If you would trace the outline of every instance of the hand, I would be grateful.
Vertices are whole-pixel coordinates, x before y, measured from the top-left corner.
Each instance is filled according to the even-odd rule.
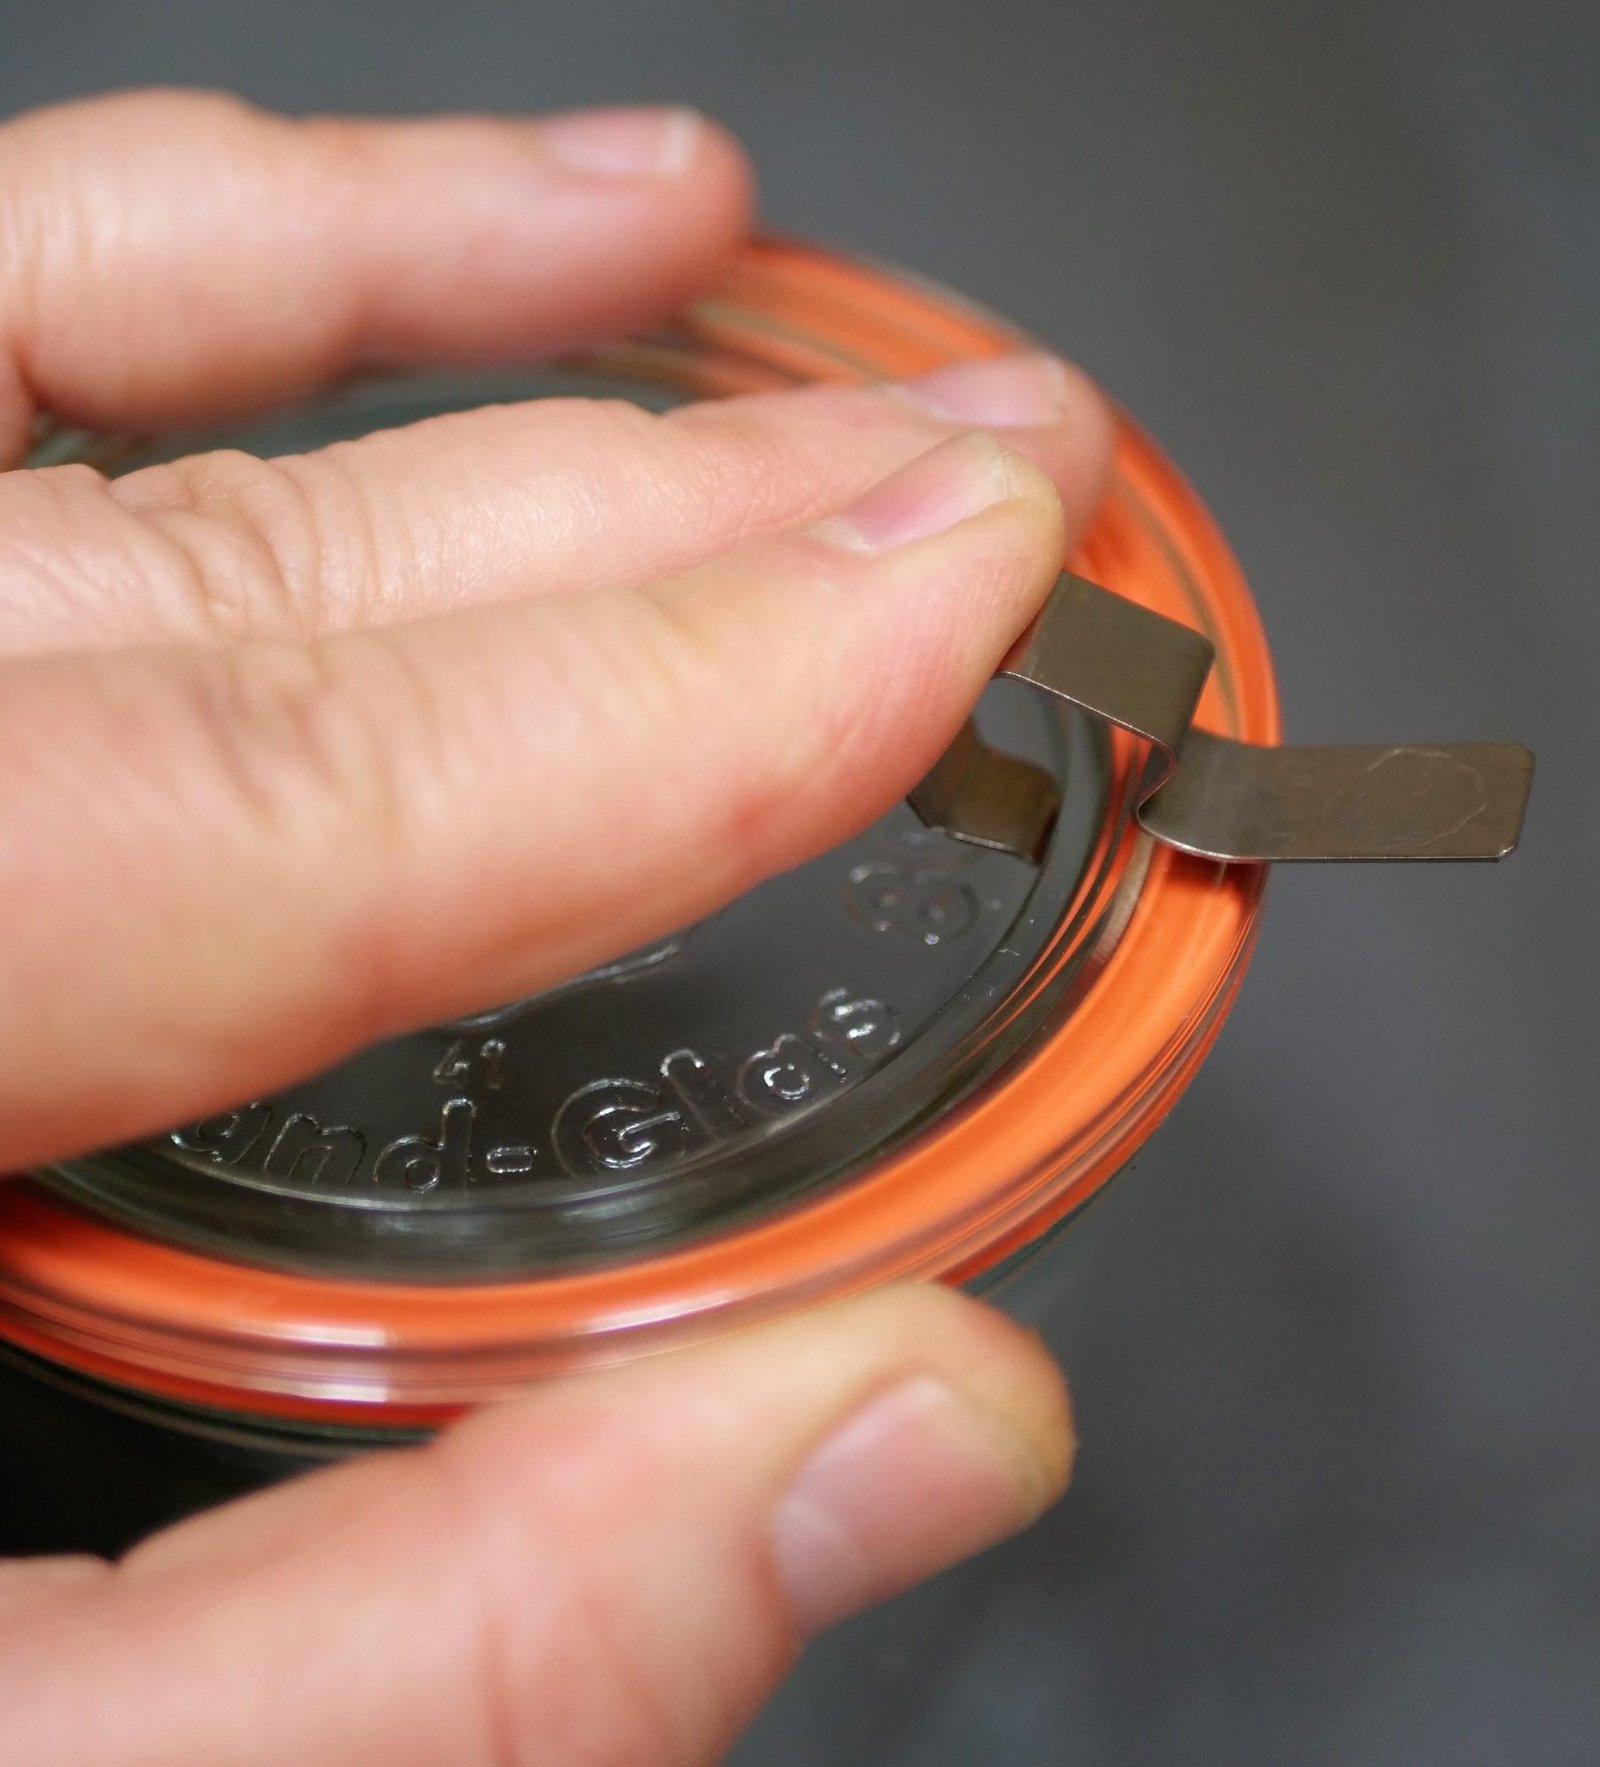
[[[926,770],[1043,594],[1104,480],[1107,417],[1081,376],[1046,357],[1017,357],[898,388],[765,394],[652,417],[621,405],[559,400],[452,416],[289,460],[203,455],[108,482],[86,467],[0,471],[0,1161],[14,1169],[188,1119],[327,1065],[363,1043],[527,992],[686,921],[865,824]],[[809,1632],[1026,1522],[1062,1485],[1071,1442],[1060,1378],[1027,1335],[952,1293],[899,1290],[488,1409],[423,1448],[343,1465],[170,1530],[113,1567],[91,1560],[16,1561],[0,1572],[0,1760],[37,1763],[706,1762],[723,1749]],[[284,122],[218,97],[159,93],[70,106],[0,126],[0,466],[16,468],[37,412],[106,428],[187,426],[286,401],[358,366],[520,359],[649,322],[711,276],[745,225],[748,177],[734,145],[686,112],[607,112],[548,121]]]

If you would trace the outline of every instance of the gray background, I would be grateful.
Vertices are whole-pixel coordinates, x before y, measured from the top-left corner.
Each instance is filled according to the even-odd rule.
[[[1386,0],[1136,0],[1124,5],[1007,0],[781,6],[748,0],[585,0],[556,5],[88,0],[0,8],[0,110],[129,81],[219,82],[288,108],[542,107],[655,95],[699,102],[741,130],[762,165],[771,220],[914,265],[985,300],[1084,361],[1160,435],[1208,497],[1251,574],[1275,643],[1291,735],[1518,737],[1541,753],[1533,820],[1522,855],[1505,868],[1280,873],[1254,975],[1216,1053],[1168,1128],[1099,1213],[1099,1258],[1069,1353],[1085,1441],[1076,1493],[1039,1528],[883,1623],[841,1634],[739,1757],[752,1762],[1595,1763],[1600,1754],[1600,1214],[1586,1132],[1594,1062],[1596,807],[1593,702],[1600,294],[1600,9]]]

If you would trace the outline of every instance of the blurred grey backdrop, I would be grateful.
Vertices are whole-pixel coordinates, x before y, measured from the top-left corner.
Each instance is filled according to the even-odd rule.
[[[740,129],[762,167],[769,220],[917,267],[984,300],[1083,361],[1160,436],[1206,494],[1251,575],[1275,645],[1291,735],[1520,737],[1541,753],[1529,839],[1505,868],[1281,872],[1254,973],[1220,1046],[1172,1121],[1100,1213],[1098,1261],[1077,1328],[1051,1321],[1072,1366],[1084,1444],[1076,1492],[1040,1527],[907,1610],[921,1644],[891,1661],[870,1623],[831,1640],[737,1758],[748,1763],[1184,1763],[1535,1767],[1600,1762],[1600,1196],[1588,1137],[1596,1055],[1596,507],[1600,502],[1600,8],[1481,0],[901,0],[570,0],[566,3],[86,0],[55,6],[0,4],[0,111],[127,82],[218,83],[287,109],[534,108],[653,96],[694,101]]]

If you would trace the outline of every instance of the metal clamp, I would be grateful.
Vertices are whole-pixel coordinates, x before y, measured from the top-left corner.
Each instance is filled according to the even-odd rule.
[[[1000,674],[1029,683],[1142,739],[1150,745],[1137,795],[1137,820],[1154,839],[1201,858],[1244,863],[1313,860],[1500,859],[1514,850],[1520,836],[1535,762],[1530,750],[1516,744],[1260,746],[1194,729],[1192,720],[1214,660],[1214,648],[1205,636],[1072,574],[1061,575],[1043,611],[1005,659]],[[1061,806],[1058,784],[1047,770],[986,745],[970,722],[908,801],[925,824],[960,839],[1038,862]]]

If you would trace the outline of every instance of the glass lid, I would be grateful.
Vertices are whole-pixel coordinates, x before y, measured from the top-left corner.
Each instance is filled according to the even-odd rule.
[[[1011,1023],[1004,1004],[1060,928],[1105,819],[1105,740],[1090,721],[1014,682],[988,689],[976,721],[986,742],[1049,771],[1061,789],[1063,808],[1039,863],[965,844],[924,826],[904,803],[853,840],[668,937],[532,997],[373,1047],[304,1083],[132,1146],[69,1162],[38,1176],[57,1195],[155,1236],[278,1267],[419,1280],[499,1280],[665,1246],[784,1205],[849,1177],[932,1116],[951,1108],[1003,1060],[1040,1007]],[[494,398],[583,391],[665,407],[674,395],[635,383],[563,376],[558,381],[382,383],[351,389],[320,406],[202,442],[279,454]],[[121,471],[182,451],[126,450]]]

